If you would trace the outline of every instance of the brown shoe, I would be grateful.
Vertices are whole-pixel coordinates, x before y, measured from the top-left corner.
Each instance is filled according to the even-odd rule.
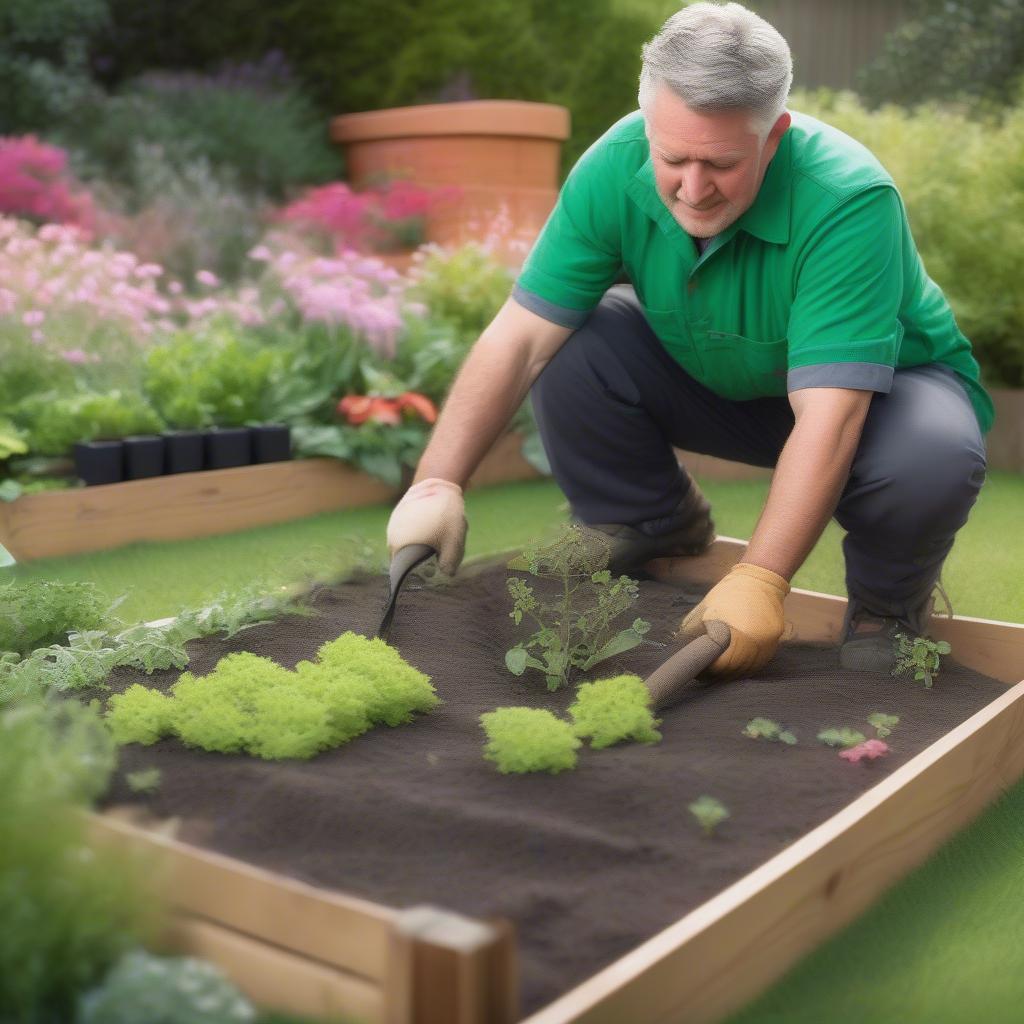
[[[693,482],[691,487],[671,518],[680,524],[671,529],[653,536],[635,527],[623,524],[586,524],[586,528],[600,532],[609,548],[609,568],[614,575],[633,573],[647,562],[655,558],[684,556],[700,554],[708,548],[715,536],[710,504]]]

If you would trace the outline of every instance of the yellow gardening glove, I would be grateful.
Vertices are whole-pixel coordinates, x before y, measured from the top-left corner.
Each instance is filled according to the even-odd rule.
[[[439,566],[445,574],[454,575],[463,557],[467,530],[461,487],[453,482],[438,478],[427,478],[410,487],[392,512],[387,528],[387,544],[391,555],[401,548],[414,544],[425,544],[437,549]]]
[[[790,590],[788,582],[776,573],[756,565],[740,562],[709,591],[701,603],[685,617],[678,632],[679,637],[687,642],[703,634],[705,621],[720,620],[730,627],[731,639],[729,647],[708,669],[708,675],[731,677],[753,674],[766,665],[775,652],[784,630],[783,602]]]

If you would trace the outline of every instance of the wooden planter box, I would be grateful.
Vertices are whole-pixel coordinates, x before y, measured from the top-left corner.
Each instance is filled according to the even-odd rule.
[[[829,935],[845,925],[1024,774],[1024,666],[1024,626],[969,618],[935,619],[934,633],[952,642],[959,662],[1007,683],[1005,693],[801,839],[658,934],[528,1018],[528,1024],[656,1024],[717,1021],[748,1001]],[[398,911],[336,892],[315,888],[104,815],[92,817],[95,840],[149,852],[155,859],[174,913],[169,942],[219,963],[251,997],[266,1006],[304,1014],[350,1014],[371,1024],[510,1024],[517,1021],[515,943],[508,924],[475,921],[428,906]],[[795,641],[836,641],[842,622],[845,600],[795,589],[786,603]],[[659,579],[676,583],[716,581],[741,557],[745,543],[721,538],[701,557],[656,562]]]
[[[110,549],[141,541],[166,541],[228,533],[291,520],[335,510],[382,503],[396,499],[399,490],[333,459],[308,459],[160,477],[136,481],[25,496],[10,503],[0,502],[0,543],[19,561]],[[498,440],[470,481],[470,487],[532,478],[540,475],[519,454],[520,436],[509,433]]]
[[[484,239],[489,223],[503,211],[523,238],[535,237],[554,205],[559,188],[561,144],[569,135],[569,111],[557,105],[507,100],[480,100],[416,106],[342,115],[331,120],[331,138],[344,147],[348,175],[358,189],[389,178],[405,178],[427,188],[450,189],[455,193],[427,216],[427,239],[444,245]]]

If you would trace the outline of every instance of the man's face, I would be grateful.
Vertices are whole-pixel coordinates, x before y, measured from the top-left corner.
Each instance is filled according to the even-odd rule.
[[[659,194],[680,225],[693,237],[709,238],[719,233],[738,219],[754,202],[768,166],[791,120],[788,112],[780,116],[763,144],[751,125],[751,114],[746,111],[731,111],[709,114],[694,113],[670,88],[663,85],[657,89],[645,115],[646,127]]]

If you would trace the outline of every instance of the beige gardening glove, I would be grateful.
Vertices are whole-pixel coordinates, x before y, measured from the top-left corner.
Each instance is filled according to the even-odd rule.
[[[414,544],[429,544],[438,551],[438,565],[445,574],[454,575],[463,557],[467,530],[461,486],[439,478],[427,478],[409,488],[392,512],[387,528],[387,544],[391,555],[401,548]]]
[[[678,635],[685,643],[703,634],[705,621],[718,620],[729,626],[731,634],[730,646],[708,669],[708,674],[721,677],[733,677],[755,673],[766,665],[774,654],[784,631],[783,602],[790,590],[788,582],[776,573],[756,565],[740,562],[712,588],[698,606],[691,611],[682,622]]]

